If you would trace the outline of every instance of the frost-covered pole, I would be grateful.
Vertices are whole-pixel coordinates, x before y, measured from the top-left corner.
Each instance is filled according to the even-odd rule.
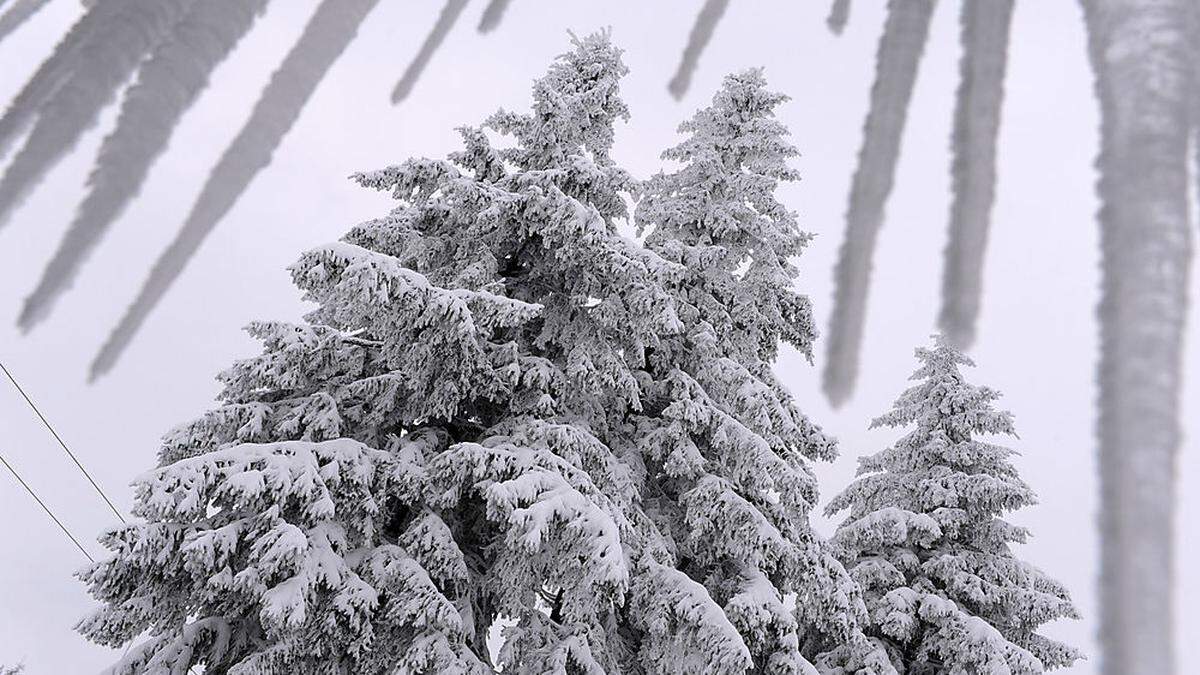
[[[1098,425],[1102,554],[1100,579],[1102,670],[1106,675],[1168,675],[1174,672],[1172,627],[1173,530],[1175,510],[1175,460],[1180,437],[1179,408],[1183,342],[1191,248],[1188,207],[1188,148],[1193,61],[1185,28],[1192,6],[1187,0],[1085,0],[1083,4],[1102,115],[1098,190],[1101,202],[1102,298],[1098,311],[1100,321],[1099,408]]]
[[[0,42],[41,9],[50,0],[17,0],[16,4],[0,16]]]
[[[680,99],[686,94],[702,53],[711,39],[720,20],[728,6],[730,0],[706,0],[700,11],[689,35],[688,41],[676,72],[668,84],[668,90],[676,99]]]
[[[996,181],[996,154],[1013,0],[990,0],[986,2],[963,2],[961,24],[963,53],[952,146],[953,154],[953,199],[943,273],[942,303],[938,324],[950,342],[960,348],[969,347],[974,341],[981,300],[984,262]]]
[[[145,55],[170,29],[193,0],[164,0],[148,3],[137,0],[107,0],[119,7],[77,54],[78,62],[69,77],[45,103],[27,140],[0,180],[0,229],[4,226],[12,212],[55,164],[72,150],[85,131],[96,123],[102,110],[116,97],[117,92],[135,70]]]
[[[393,104],[400,103],[409,95],[438,48],[453,27],[466,5],[468,0],[447,0],[433,27],[413,59],[396,85],[390,98]]]
[[[185,224],[155,264],[135,299],[92,363],[90,377],[94,379],[108,371],[119,357],[149,314],[177,278],[206,237],[234,204],[258,172],[270,163],[272,155],[329,69],[355,36],[360,25],[379,0],[322,0],[299,40],[273,75],[247,122],[213,169]]]
[[[871,95],[870,108],[864,127],[864,139],[850,193],[846,232],[835,273],[836,291],[823,378],[823,389],[834,406],[839,405],[850,396],[855,382],[865,317],[872,256],[884,213],[884,205],[891,190],[909,103],[934,7],[934,0],[889,0],[888,15],[877,53],[877,72]]]
[[[125,97],[115,131],[104,140],[89,180],[90,190],[33,292],[26,300],[17,323],[26,331],[47,315],[56,299],[69,287],[80,267],[127,205],[138,193],[152,163],[166,148],[174,128],[207,85],[211,73],[248,31],[268,0],[206,0],[195,4],[139,70],[138,78]]]

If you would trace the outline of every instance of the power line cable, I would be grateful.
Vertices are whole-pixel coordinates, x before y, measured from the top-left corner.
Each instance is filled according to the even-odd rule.
[[[94,558],[84,548],[79,541],[67,528],[4,457],[1,453],[0,456],[0,461],[41,507],[45,512],[89,561],[95,562]]]
[[[128,522],[63,440],[4,364],[0,361],[0,368],[15,388],[64,450],[121,522]],[[84,548],[77,539],[56,516],[4,457],[0,454],[0,461],[41,507],[60,529],[75,545],[90,562],[96,561]],[[130,639],[121,658],[124,659],[135,640]],[[195,674],[194,667],[189,669],[189,673]]]
[[[75,455],[68,447],[58,433],[20,385],[8,369],[0,361],[0,368],[12,384],[50,432],[58,443],[87,479],[117,517],[123,523],[127,522],[125,518],[90,474]]]

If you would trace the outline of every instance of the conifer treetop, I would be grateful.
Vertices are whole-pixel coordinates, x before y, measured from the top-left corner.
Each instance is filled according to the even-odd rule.
[[[635,216],[640,230],[647,231],[646,246],[688,269],[690,289],[681,312],[695,312],[740,359],[758,364],[773,362],[781,339],[811,357],[811,345],[817,334],[809,300],[793,288],[799,273],[791,259],[799,255],[812,236],[798,229],[796,214],[778,201],[774,193],[780,183],[799,180],[799,173],[787,163],[800,153],[787,141],[788,130],[776,117],[776,109],[790,98],[769,90],[761,68],[728,75],[710,103],[678,128],[687,138],[662,154],[663,158],[681,163],[679,170],[657,174],[644,184]]]
[[[997,390],[967,382],[961,369],[975,364],[939,335],[931,348],[917,348],[918,368],[910,378],[916,382],[900,395],[890,411],[872,421],[872,427],[907,428],[908,432],[891,447],[860,459],[858,478],[826,507],[828,515],[850,512],[832,539],[840,559],[863,589],[871,619],[869,635],[883,642],[901,672],[925,672],[920,668],[969,672],[1041,673],[1045,669],[1069,665],[1082,656],[1077,650],[1035,632],[1044,623],[1061,618],[1079,618],[1065,587],[1034,566],[1017,558],[1010,545],[1025,542],[1030,532],[1003,519],[1003,514],[1037,502],[1032,489],[1021,479],[1011,460],[1016,451],[986,440],[990,436],[1016,436],[1011,413],[996,408]]]

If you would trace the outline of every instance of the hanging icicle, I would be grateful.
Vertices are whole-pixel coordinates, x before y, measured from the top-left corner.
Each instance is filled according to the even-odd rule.
[[[16,4],[0,16],[0,41],[2,41],[47,4],[49,0],[17,0]]]
[[[147,317],[180,274],[210,232],[235,203],[258,172],[269,164],[273,153],[299,116],[308,100],[336,60],[354,38],[362,22],[379,0],[322,0],[298,41],[272,76],[247,122],[213,169],[183,227],[155,264],[133,303],[109,336],[91,366],[90,377],[94,380],[113,366]]]
[[[1102,298],[1097,312],[1100,321],[1099,406],[1098,424],[1101,526],[1100,617],[1101,672],[1107,675],[1170,675],[1175,672],[1172,615],[1176,478],[1174,467],[1180,441],[1180,393],[1191,245],[1188,205],[1188,149],[1195,70],[1193,48],[1186,31],[1193,8],[1189,0],[1084,0],[1084,10],[1101,113],[1101,148],[1098,161],[1102,258]]]
[[[962,58],[952,146],[953,158],[952,178],[953,192],[948,243],[945,252],[939,325],[949,342],[963,350],[974,342],[981,301],[983,270],[996,182],[996,154],[1013,0],[990,0],[986,2],[966,2],[962,5],[961,22]]]
[[[109,21],[119,3],[103,2],[99,6],[90,8],[68,31],[55,47],[50,56],[39,67],[13,100],[0,118],[0,157],[4,156],[11,143],[24,132],[36,117],[41,107],[61,86],[79,64],[79,55],[83,47],[93,36],[98,29]]]
[[[850,9],[850,0],[834,0],[828,16],[826,20],[827,27],[836,35],[840,35],[843,31],[848,21]]]
[[[146,54],[169,31],[193,0],[160,0],[149,3],[136,0],[108,0],[119,7],[77,54],[78,63],[64,82],[41,107],[37,120],[24,145],[0,179],[0,229],[4,226],[12,213],[52,167],[71,151],[86,131],[96,124],[101,112],[116,96],[118,90],[128,79]]]
[[[883,220],[885,203],[891,190],[909,103],[927,36],[934,6],[933,0],[889,0],[887,20],[878,47],[876,76],[871,95],[870,109],[864,127],[864,138],[850,192],[846,233],[835,272],[835,300],[827,344],[827,359],[823,374],[823,389],[834,406],[844,402],[852,392],[856,379],[865,318],[872,260],[877,236]]]
[[[466,5],[467,0],[447,0],[427,38],[395,87],[392,93],[391,100],[393,104],[400,103],[409,95],[438,48],[452,28]]]
[[[69,287],[79,268],[132,199],[137,196],[153,162],[165,150],[176,125],[207,85],[212,72],[249,30],[268,0],[205,0],[194,5],[140,68],[137,81],[126,94],[115,131],[104,140],[89,180],[90,189],[36,287],[24,304],[17,324],[26,331],[47,315],[58,296]]]
[[[701,55],[714,34],[716,27],[728,6],[729,0],[706,0],[699,13],[691,31],[679,65],[676,72],[668,84],[668,90],[677,100],[682,98],[688,90]]]
[[[477,28],[478,32],[484,34],[488,33],[497,28],[500,24],[512,0],[491,0],[484,10]]]

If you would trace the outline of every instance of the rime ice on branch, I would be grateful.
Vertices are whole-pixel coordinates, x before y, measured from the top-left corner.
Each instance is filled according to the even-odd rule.
[[[993,435],[1015,436],[1010,413],[993,408],[999,392],[967,383],[959,369],[974,364],[940,337],[935,348],[916,350],[921,365],[911,378],[918,382],[899,396],[891,411],[873,421],[872,425],[912,429],[890,448],[860,459],[859,477],[827,506],[828,514],[850,511],[832,541],[865,596],[870,617],[870,635],[884,644],[899,672],[999,672],[1030,675],[1070,664],[1080,657],[1076,650],[1036,633],[1041,624],[1063,617],[1078,618],[1065,587],[1036,568],[1014,557],[1009,544],[1024,542],[1030,533],[1001,519],[1003,513],[1036,503],[1034,495],[1008,459],[1015,451],[978,438]]]

